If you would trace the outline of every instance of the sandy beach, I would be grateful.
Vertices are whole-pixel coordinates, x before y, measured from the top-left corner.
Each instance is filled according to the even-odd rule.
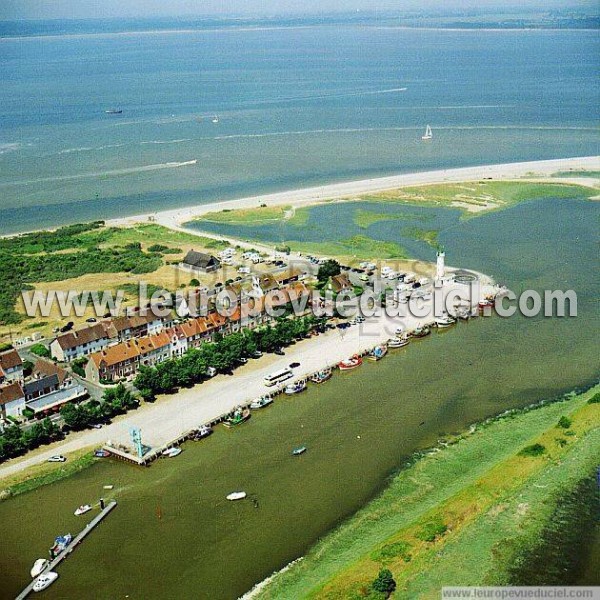
[[[545,180],[556,172],[584,170],[596,171],[600,170],[600,156],[591,156],[549,160],[499,164],[422,172],[362,180],[294,190],[259,196],[254,196],[226,201],[192,206],[185,208],[141,214],[107,221],[108,226],[122,226],[150,220],[170,228],[179,228],[181,224],[208,213],[228,209],[254,208],[263,203],[269,206],[290,205],[296,207],[316,204],[330,200],[350,198],[366,194],[381,192],[405,186],[479,180],[485,178],[492,178],[496,180],[508,180],[526,177],[530,180]],[[556,183],[566,182],[590,185],[595,181],[590,178],[577,178],[576,171],[572,178],[563,177],[551,180]]]

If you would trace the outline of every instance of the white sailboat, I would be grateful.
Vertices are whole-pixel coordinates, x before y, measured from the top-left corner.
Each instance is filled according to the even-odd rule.
[[[432,130],[430,125],[429,124],[426,126],[426,130],[425,133],[422,137],[422,140],[429,140],[433,138]]]

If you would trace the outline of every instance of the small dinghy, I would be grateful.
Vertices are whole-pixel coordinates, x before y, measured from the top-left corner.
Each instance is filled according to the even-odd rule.
[[[34,592],[39,592],[47,588],[58,578],[58,573],[50,571],[39,576],[36,580],[32,588]]]
[[[293,456],[297,456],[301,455],[307,451],[307,447],[306,446],[303,446],[295,448],[292,450],[292,454]]]
[[[34,579],[40,575],[49,565],[49,560],[41,558],[35,561],[33,566],[30,572],[31,577]]]
[[[92,506],[88,504],[84,505],[80,505],[74,512],[74,515],[79,516],[84,514],[92,510]]]
[[[183,451],[179,448],[172,447],[162,451],[161,455],[168,458],[172,458],[178,456]]]
[[[247,496],[246,492],[240,491],[238,492],[233,492],[226,496],[226,499],[230,501],[234,501],[243,499]]]

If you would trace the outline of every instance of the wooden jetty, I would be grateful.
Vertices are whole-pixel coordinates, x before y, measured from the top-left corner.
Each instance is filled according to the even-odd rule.
[[[71,543],[50,562],[48,568],[44,572],[52,571],[66,558],[70,555],[89,533],[91,533],[98,524],[117,506],[117,502],[114,500],[109,502],[93,520],[87,524],[85,528],[78,534],[74,537]],[[35,579],[33,579],[29,585],[16,597],[16,600],[23,600],[32,592]]]

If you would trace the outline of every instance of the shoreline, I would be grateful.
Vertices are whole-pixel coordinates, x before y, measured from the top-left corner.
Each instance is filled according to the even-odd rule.
[[[402,187],[474,181],[490,177],[495,180],[524,180],[530,182],[574,183],[593,188],[594,178],[577,177],[577,171],[589,170],[600,171],[600,155],[543,160],[482,165],[476,166],[413,172],[389,176],[341,182],[219,201],[166,210],[135,214],[128,216],[105,219],[106,227],[128,227],[138,223],[151,222],[173,229],[182,229],[182,224],[208,213],[216,211],[255,208],[264,202],[269,206],[291,205],[295,208],[321,204],[325,202],[351,200],[355,197],[371,193],[379,193]],[[62,226],[50,226],[10,233],[0,234],[0,238],[11,238],[30,233],[45,231],[55,231]],[[550,177],[556,172],[574,170],[573,177]],[[200,231],[184,228],[186,232],[203,235]]]

